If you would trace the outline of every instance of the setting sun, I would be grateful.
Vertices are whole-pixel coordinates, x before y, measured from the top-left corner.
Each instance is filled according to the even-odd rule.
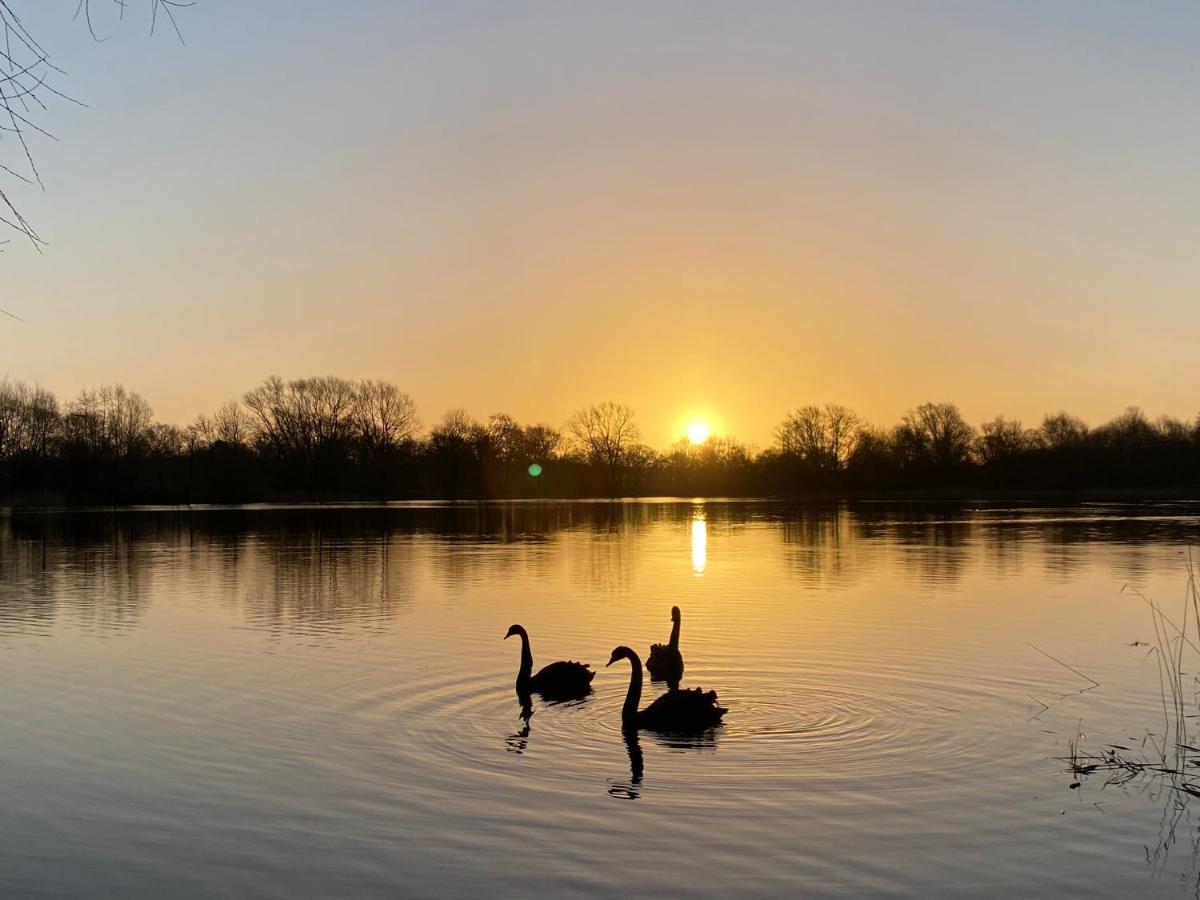
[[[711,428],[708,422],[697,420],[688,424],[686,428],[686,435],[689,441],[694,444],[702,444],[711,436]]]

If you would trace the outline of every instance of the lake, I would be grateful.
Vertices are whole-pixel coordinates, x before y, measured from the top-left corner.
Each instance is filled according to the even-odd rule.
[[[105,510],[0,515],[0,877],[9,896],[639,896],[1196,896],[1198,829],[1186,796],[1149,774],[1115,785],[1101,773],[1076,777],[1061,759],[1076,746],[1144,748],[1165,730],[1153,618],[1137,591],[1161,601],[1171,617],[1183,609],[1187,552],[1200,539],[1200,506],[1087,504],[1068,508],[865,504],[817,507],[690,500],[674,501]],[[630,676],[628,662],[603,667],[618,643],[642,653],[669,636],[671,605],[681,606],[685,684],[718,691],[727,721],[704,736],[623,738],[619,713]],[[526,724],[513,688],[521,647],[503,636],[513,622],[528,628],[536,667],[558,659],[582,659],[598,670],[590,698],[558,705],[536,701]]]

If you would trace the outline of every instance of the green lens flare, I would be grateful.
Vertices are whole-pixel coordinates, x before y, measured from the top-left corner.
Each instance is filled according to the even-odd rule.
[[[533,477],[539,477],[542,473],[542,468],[540,464],[536,463],[531,463],[528,468],[528,474]]]

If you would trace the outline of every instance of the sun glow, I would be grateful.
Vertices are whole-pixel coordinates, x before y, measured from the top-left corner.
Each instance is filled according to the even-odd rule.
[[[689,441],[693,444],[702,444],[710,437],[712,430],[710,424],[702,420],[696,420],[689,423],[686,427],[686,435]]]

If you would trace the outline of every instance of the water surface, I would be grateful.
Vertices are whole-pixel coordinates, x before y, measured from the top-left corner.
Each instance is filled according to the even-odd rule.
[[[1067,740],[1140,742],[1163,723],[1156,665],[1139,642],[1155,640],[1149,614],[1127,584],[1174,607],[1184,596],[1183,552],[1200,536],[1200,510],[1186,505],[1029,508],[858,505],[804,509],[764,503],[668,502],[51,512],[0,517],[0,878],[12,895],[389,896],[645,895],[744,896],[1196,896],[1196,823],[1160,784],[1136,781],[1118,788],[1063,771]],[[623,738],[618,721],[630,668],[602,666],[617,643],[645,652],[669,633],[671,605],[682,607],[685,685],[716,689],[729,711],[725,725],[697,739]],[[501,638],[514,621],[529,628],[536,664],[579,658],[599,669],[591,698],[573,704],[538,704],[525,723],[513,689],[520,647]],[[1039,650],[1087,674],[1096,688]]]

